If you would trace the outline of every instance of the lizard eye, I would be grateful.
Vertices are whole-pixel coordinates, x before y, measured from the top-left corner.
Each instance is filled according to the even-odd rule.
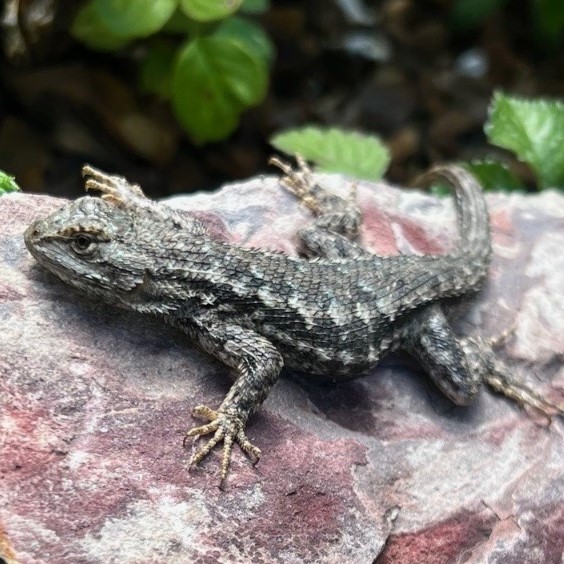
[[[82,255],[89,254],[94,250],[96,246],[94,241],[91,236],[84,234],[80,234],[75,237],[71,243],[71,246],[76,253]]]

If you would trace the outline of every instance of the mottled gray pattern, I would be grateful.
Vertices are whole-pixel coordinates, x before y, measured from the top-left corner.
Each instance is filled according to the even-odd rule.
[[[27,247],[39,262],[77,289],[121,307],[155,315],[187,332],[201,347],[237,371],[238,378],[218,410],[198,405],[193,412],[210,422],[188,432],[187,437],[213,433],[213,438],[193,455],[192,465],[198,462],[223,440],[222,480],[226,477],[233,443],[237,443],[256,461],[261,452],[248,441],[244,431],[249,416],[261,406],[284,365],[334,379],[355,377],[374,364],[390,349],[404,349],[419,360],[441,390],[457,404],[466,404],[475,397],[482,381],[521,403],[528,403],[548,413],[553,407],[528,389],[513,385],[487,345],[478,340],[456,340],[441,309],[446,298],[461,296],[479,288],[487,273],[491,252],[488,214],[480,187],[473,177],[455,165],[437,169],[426,179],[441,178],[454,187],[460,235],[458,245],[449,255],[380,257],[369,254],[354,243],[362,215],[354,202],[327,193],[317,185],[304,163],[297,172],[280,163],[286,174],[281,183],[311,209],[317,219],[299,234],[304,254],[319,257],[309,260],[231,245],[213,239],[199,221],[145,198],[140,189],[118,176],[109,176],[85,166],[86,188],[101,192],[103,197],[84,197],[30,226],[25,235]]]

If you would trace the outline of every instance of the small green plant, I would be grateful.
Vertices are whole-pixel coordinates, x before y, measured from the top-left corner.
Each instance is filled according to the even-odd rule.
[[[552,187],[564,190],[564,103],[554,100],[525,100],[495,92],[489,110],[489,117],[484,128],[489,143],[512,151],[518,159],[527,164],[536,175],[540,189]],[[269,141],[279,150],[290,155],[298,153],[306,159],[314,163],[319,171],[340,173],[366,180],[378,180],[383,176],[390,162],[390,153],[378,137],[343,131],[337,128],[324,128],[308,126],[279,133]],[[504,163],[491,159],[469,161],[463,165],[478,178],[485,190],[524,191],[525,186]],[[435,193],[441,195],[449,191],[437,189]]]
[[[564,35],[564,3],[560,0],[530,0],[529,5],[530,18],[538,44],[549,47],[557,45]],[[486,19],[510,3],[509,0],[456,0],[453,5],[451,13],[451,22],[456,29],[464,31],[476,28]]]
[[[507,96],[500,92],[495,92],[489,110],[489,117],[484,129],[490,143],[507,149],[515,153],[519,160],[526,163],[536,175],[540,189],[551,187],[564,188],[564,103],[553,100],[528,100]]]
[[[533,6],[536,24],[539,31],[539,35],[552,44],[557,44],[564,34],[564,3],[560,0],[536,0]]]
[[[502,191],[506,192],[517,191],[525,192],[526,188],[523,184],[511,171],[504,163],[488,159],[483,160],[475,160],[465,163],[465,167],[477,178],[485,191]]]
[[[2,171],[0,171],[0,196],[1,196],[10,192],[20,191],[20,189],[16,182],[14,177],[8,175]]]
[[[345,174],[356,178],[370,180],[376,180],[381,179],[389,164],[390,159],[389,151],[378,137],[352,132],[348,132],[335,128],[324,128],[307,126],[302,128],[292,129],[278,134],[271,138],[270,143],[279,150],[290,155],[299,154],[317,165],[317,170],[324,172],[335,172]]]
[[[122,49],[136,41],[143,40],[144,54],[140,62],[140,83],[143,90],[170,101],[175,114],[186,131],[197,144],[224,139],[237,127],[241,113],[262,101],[267,91],[270,64],[275,56],[272,43],[262,28],[251,20],[233,15],[237,13],[257,14],[269,8],[267,0],[89,0],[78,13],[71,28],[74,37],[92,49],[114,51]]]
[[[451,19],[454,25],[457,29],[464,30],[475,28],[483,21],[504,6],[509,0],[456,0],[452,7],[451,14]]]

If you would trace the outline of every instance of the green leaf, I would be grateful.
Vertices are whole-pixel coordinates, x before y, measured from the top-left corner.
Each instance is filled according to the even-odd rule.
[[[176,54],[176,47],[171,44],[163,42],[158,42],[150,46],[145,59],[141,62],[139,80],[141,90],[146,93],[155,94],[163,99],[168,99],[171,95],[172,72]]]
[[[223,37],[230,38],[237,43],[247,51],[249,55],[256,56],[260,58],[270,66],[274,58],[274,47],[269,37],[262,27],[248,20],[235,16],[227,19],[217,28],[214,35]]]
[[[259,58],[251,55],[238,43],[229,37],[212,35],[195,39],[187,43],[180,52],[173,71],[172,100],[174,111],[184,127],[196,142],[213,141],[223,139],[237,127],[240,113],[247,107],[259,103],[266,93],[268,74],[266,64]]]
[[[538,100],[532,101],[506,96],[499,92],[495,92],[489,111],[489,119],[485,126],[485,132],[490,143],[513,151],[520,160],[528,164],[536,174],[541,187],[564,187],[564,104],[558,101]]]
[[[184,12],[179,9],[177,9],[168,20],[161,30],[163,33],[174,34],[180,34],[184,36],[194,37],[200,35],[208,34],[212,32],[217,24],[205,22],[200,22],[188,17]]]
[[[116,36],[127,38],[146,37],[161,29],[174,12],[178,4],[178,0],[93,0],[93,5],[105,27]]]
[[[464,165],[477,179],[481,184],[485,191],[524,191],[527,189],[514,174],[510,171],[506,165],[498,161],[487,160],[481,161],[476,160]]]
[[[116,35],[107,29],[97,10],[91,1],[82,7],[77,14],[71,26],[70,32],[73,37],[93,49],[104,51],[113,51],[118,50],[124,47],[129,43],[130,39]]]
[[[232,14],[238,10],[241,5],[243,0],[180,0],[180,7],[188,16],[198,21],[210,21],[222,19]]]
[[[260,14],[266,12],[270,7],[270,0],[243,0],[240,10],[242,13],[253,14]]]
[[[540,39],[545,42],[557,43],[561,37],[564,30],[564,6],[561,0],[536,0],[533,5],[534,13],[541,35]]]
[[[15,181],[14,177],[8,175],[2,171],[0,171],[0,196],[7,193],[11,192],[20,191],[20,188]]]
[[[438,183],[434,183],[429,186],[428,191],[431,194],[439,198],[452,197],[452,188],[448,186],[445,182],[444,184],[439,181]]]
[[[313,161],[321,171],[342,173],[359,179],[376,180],[380,179],[387,168],[390,160],[389,152],[379,138],[354,132],[346,132],[336,128],[327,129],[310,126],[299,129],[294,129],[278,134],[271,138],[270,143],[279,150],[291,155],[299,153],[307,160]]]
[[[450,16],[453,25],[456,29],[465,30],[474,29],[489,16],[504,5],[509,0],[457,0],[453,6]]]

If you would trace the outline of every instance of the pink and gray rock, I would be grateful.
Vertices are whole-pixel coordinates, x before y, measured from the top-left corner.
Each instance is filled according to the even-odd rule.
[[[563,421],[554,421],[552,425],[485,391],[474,406],[457,408],[441,396],[412,362],[394,357],[357,381],[323,386],[282,378],[248,429],[250,438],[264,451],[256,470],[236,451],[226,493],[218,490],[219,453],[215,453],[190,475],[186,467],[191,452],[182,449],[183,431],[193,424],[188,414],[197,403],[218,404],[230,385],[227,369],[194,348],[182,334],[154,320],[111,308],[79,295],[34,263],[24,246],[22,234],[28,223],[62,205],[52,197],[17,194],[0,197],[0,556],[8,563],[360,562],[400,563],[561,563],[564,549],[564,458]],[[564,402],[564,250],[564,196],[549,191],[539,196],[489,196],[495,254],[487,289],[460,310],[457,325],[461,332],[495,335],[516,322],[517,330],[503,352],[518,376],[556,402]],[[175,198],[168,203],[199,215],[217,236],[245,245],[295,252],[292,234],[310,217],[271,177],[226,187],[215,194]],[[361,182],[358,198],[365,213],[363,241],[378,253],[444,252],[455,236],[450,205],[421,194]],[[336,176],[324,179],[337,190],[346,190],[347,184]]]

